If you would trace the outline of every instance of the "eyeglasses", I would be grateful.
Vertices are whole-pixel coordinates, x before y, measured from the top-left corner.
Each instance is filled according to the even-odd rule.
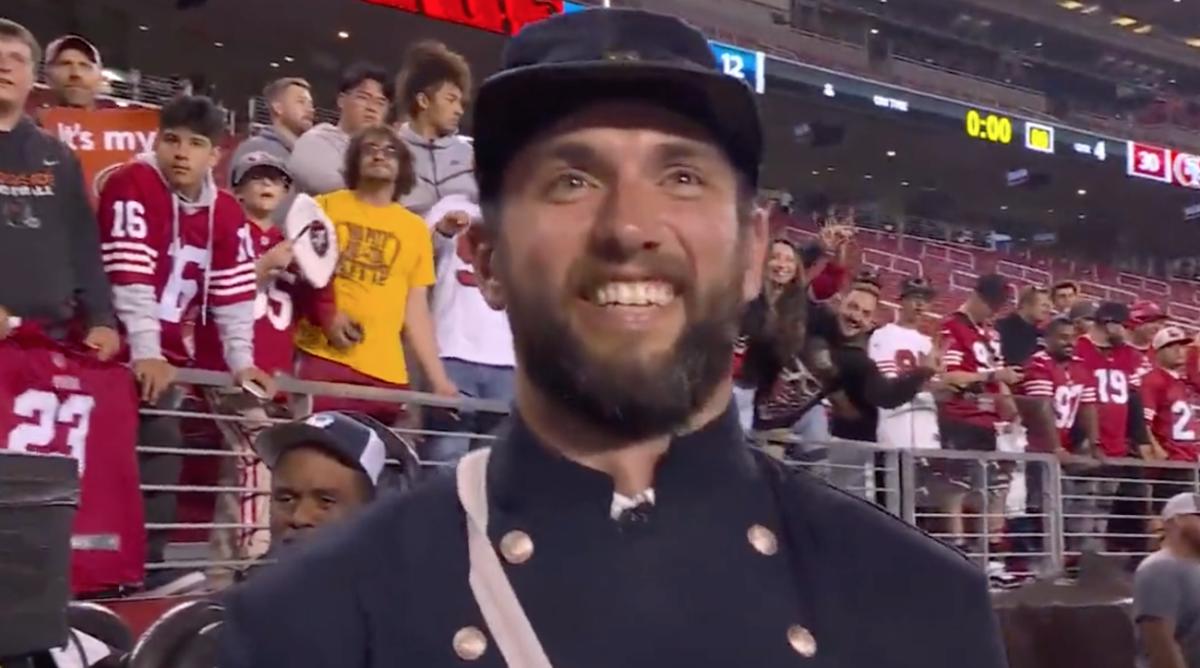
[[[398,157],[399,152],[396,146],[389,144],[375,144],[367,143],[362,146],[362,151],[365,156],[372,157],[379,155],[388,158],[393,159]]]
[[[386,108],[388,106],[389,102],[388,98],[383,96],[376,96],[369,93],[360,91],[353,94],[354,98],[362,103],[378,107]]]

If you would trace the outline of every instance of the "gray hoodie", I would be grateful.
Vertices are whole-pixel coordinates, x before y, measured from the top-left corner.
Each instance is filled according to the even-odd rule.
[[[429,140],[419,135],[405,122],[397,132],[413,154],[416,185],[412,191],[401,199],[401,203],[411,211],[423,217],[438,202],[449,195],[462,195],[472,202],[478,202],[478,190],[473,171],[474,165],[473,147],[468,138],[456,135]]]
[[[228,176],[228,182],[233,185],[233,166],[237,164],[242,156],[255,152],[264,151],[280,159],[283,163],[287,163],[292,152],[293,142],[279,133],[274,126],[266,126],[237,146],[230,162],[230,168]]]
[[[343,171],[345,156],[350,140],[349,135],[338,126],[327,123],[322,123],[315,126],[301,136],[295,143],[288,164],[288,168],[294,180],[294,190],[316,196],[346,188]]]

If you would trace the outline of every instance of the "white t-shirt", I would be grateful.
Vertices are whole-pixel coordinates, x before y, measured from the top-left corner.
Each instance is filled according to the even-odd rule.
[[[431,308],[440,357],[444,359],[456,359],[471,363],[507,367],[516,366],[511,332],[505,311],[493,310],[485,301],[477,285],[473,267],[467,259],[465,232],[448,239],[434,228],[447,212],[464,211],[471,215],[473,221],[478,221],[480,214],[479,206],[462,196],[451,195],[436,203],[425,217],[433,238],[436,269],[436,282],[432,289]]]
[[[900,448],[940,448],[936,403],[930,392],[920,392],[908,403],[894,409],[879,409],[877,436],[879,445]],[[916,330],[891,323],[876,330],[869,341],[868,352],[882,374],[891,378],[918,365],[922,356],[932,352],[932,339]]]

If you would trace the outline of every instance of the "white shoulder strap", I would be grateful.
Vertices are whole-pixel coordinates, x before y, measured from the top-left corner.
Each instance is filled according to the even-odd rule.
[[[487,533],[488,515],[486,472],[490,449],[481,449],[468,453],[457,465],[456,476],[458,496],[465,512],[470,565],[469,582],[486,624],[507,664],[515,668],[553,668],[513,589]]]

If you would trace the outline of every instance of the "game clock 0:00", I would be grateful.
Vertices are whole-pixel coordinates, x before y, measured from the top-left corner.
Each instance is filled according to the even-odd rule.
[[[1013,125],[1011,119],[1004,116],[979,111],[973,109],[966,111],[965,123],[968,136],[1002,144],[1010,144],[1013,137]]]

